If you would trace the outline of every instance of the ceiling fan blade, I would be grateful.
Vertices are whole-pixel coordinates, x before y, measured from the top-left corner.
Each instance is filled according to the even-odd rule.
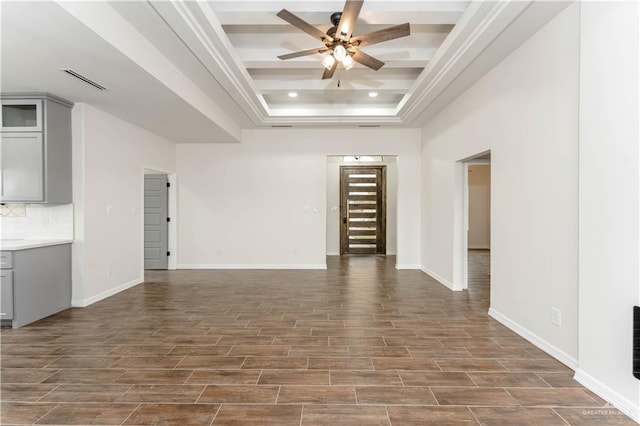
[[[336,70],[338,65],[338,61],[335,61],[331,69],[325,69],[322,76],[322,79],[328,79],[332,78]]]
[[[352,56],[353,60],[359,63],[377,71],[384,66],[385,63],[359,50],[357,50]]]
[[[369,33],[361,35],[351,38],[350,43],[356,46],[361,47],[394,39],[404,37],[410,35],[410,23],[405,23]]]
[[[339,24],[338,24],[336,33],[337,37],[345,41],[350,39],[359,15],[362,6],[365,0],[347,0],[345,4]]]
[[[329,50],[328,48],[324,47],[322,48],[316,48],[292,53],[278,56],[279,59],[284,60],[300,57],[305,56],[321,53],[323,53]]]
[[[324,42],[326,39],[329,43],[333,41],[333,39],[319,29],[300,18],[292,13],[285,9],[283,9],[277,13],[277,16],[292,25],[318,39]]]

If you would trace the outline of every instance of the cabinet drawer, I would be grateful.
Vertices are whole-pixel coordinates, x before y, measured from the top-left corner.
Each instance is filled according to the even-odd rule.
[[[0,271],[0,320],[7,319],[13,319],[13,271],[5,270]]]
[[[0,269],[12,269],[13,267],[13,253],[10,251],[0,251]]]

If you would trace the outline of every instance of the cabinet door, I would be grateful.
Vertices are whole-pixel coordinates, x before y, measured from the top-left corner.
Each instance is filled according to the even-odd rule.
[[[13,270],[2,270],[0,273],[0,319],[13,319]]]
[[[2,99],[2,113],[0,117],[0,125],[3,131],[42,131],[42,100],[10,100]]]
[[[2,133],[0,144],[0,202],[31,202],[44,201],[44,158],[43,135],[39,132],[32,132],[14,133]]]

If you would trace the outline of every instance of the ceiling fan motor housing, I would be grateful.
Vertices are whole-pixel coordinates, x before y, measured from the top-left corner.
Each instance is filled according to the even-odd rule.
[[[330,19],[331,23],[335,26],[337,26],[339,23],[342,17],[342,12],[335,12],[331,15]]]
[[[335,35],[337,31],[337,27],[340,21],[342,16],[342,12],[335,12],[331,15],[330,20],[333,25],[333,26],[326,31],[326,34],[332,38],[335,38]]]

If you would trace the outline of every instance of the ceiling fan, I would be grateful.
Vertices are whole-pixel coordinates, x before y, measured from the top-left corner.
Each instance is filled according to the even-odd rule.
[[[285,9],[278,12],[277,16],[294,26],[318,39],[323,43],[324,47],[316,48],[278,56],[280,60],[285,60],[310,55],[329,52],[323,61],[325,70],[321,79],[328,79],[333,77],[339,63],[347,70],[351,69],[355,61],[377,71],[383,66],[383,62],[361,51],[362,47],[410,35],[410,23],[401,24],[365,34],[351,37],[364,0],[346,0],[343,12],[336,12],[331,15],[331,22],[334,26],[324,33],[319,29]]]

